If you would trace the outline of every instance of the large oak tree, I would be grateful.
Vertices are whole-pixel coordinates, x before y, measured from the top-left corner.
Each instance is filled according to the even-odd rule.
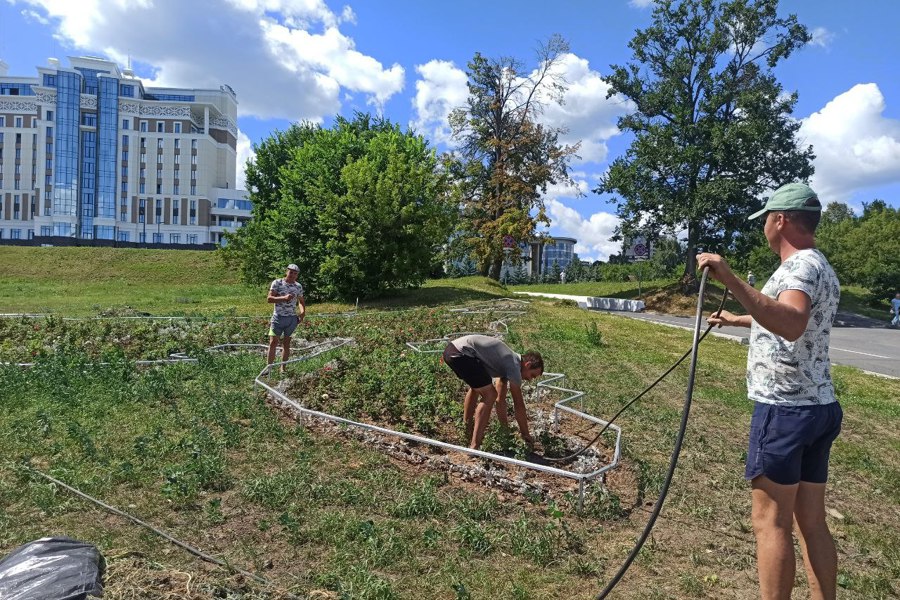
[[[801,124],[791,116],[798,95],[784,92],[772,69],[811,39],[805,27],[793,16],[778,16],[778,0],[660,0],[655,6],[650,27],[637,31],[629,44],[634,58],[623,66],[612,65],[609,94],[619,94],[633,101],[638,110],[620,119],[619,127],[635,136],[629,150],[615,161],[595,192],[615,194],[621,223],[618,233],[627,236],[643,231],[686,234],[685,291],[695,285],[695,254],[700,247],[729,253],[745,245],[741,238],[756,226],[745,218],[760,206],[767,190],[788,182],[807,179],[813,174],[813,148],[800,148],[796,134]]]

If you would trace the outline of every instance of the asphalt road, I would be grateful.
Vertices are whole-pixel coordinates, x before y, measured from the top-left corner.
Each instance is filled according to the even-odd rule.
[[[830,356],[833,364],[849,365],[872,373],[896,378],[900,378],[900,330],[887,328],[887,323],[848,313],[838,313],[831,336]],[[694,330],[694,318],[650,313],[610,313],[633,318]],[[734,327],[715,328],[712,332],[747,344],[750,329]]]

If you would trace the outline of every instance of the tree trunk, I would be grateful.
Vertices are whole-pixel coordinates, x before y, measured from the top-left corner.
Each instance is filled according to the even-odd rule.
[[[501,257],[494,258],[490,265],[490,272],[488,276],[496,281],[499,281],[502,269],[503,259],[502,255]]]
[[[696,274],[697,268],[696,253],[697,255],[697,240],[696,229],[689,224],[688,229],[688,236],[686,250],[686,260],[685,269],[679,284],[681,292],[686,295],[691,295],[699,292],[699,281]]]

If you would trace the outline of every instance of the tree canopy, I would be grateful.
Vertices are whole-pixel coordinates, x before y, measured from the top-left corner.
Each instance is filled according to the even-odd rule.
[[[286,264],[296,262],[301,269],[300,279],[312,297],[372,297],[389,289],[416,286],[424,282],[434,258],[448,239],[456,208],[448,199],[447,179],[426,140],[386,120],[358,113],[352,121],[338,116],[330,129],[308,123],[292,125],[287,131],[275,133],[255,147],[257,157],[248,164],[247,180],[253,207],[253,220],[227,238],[226,257],[240,264],[244,280],[257,284],[282,273]]]
[[[685,278],[693,284],[696,252],[699,247],[726,252],[743,242],[740,237],[754,230],[745,218],[760,206],[766,190],[791,181],[808,179],[812,174],[813,148],[800,149],[795,136],[800,124],[790,116],[798,96],[785,93],[771,70],[811,38],[793,14],[785,18],[777,15],[777,0],[670,0],[656,3],[650,27],[637,31],[629,45],[633,53],[632,61],[622,66],[613,65],[606,81],[611,85],[610,95],[619,94],[635,103],[637,110],[619,120],[619,128],[634,134],[634,140],[624,156],[617,158],[595,192],[615,194],[621,223],[618,234],[629,235],[638,232],[687,233]]]
[[[511,57],[487,58],[478,53],[468,64],[468,83],[469,95],[466,107],[457,109],[451,114],[450,121],[454,136],[460,143],[458,158],[450,163],[457,183],[462,213],[461,226],[453,242],[458,255],[468,254],[476,260],[483,274],[499,280],[504,255],[504,238],[509,236],[517,242],[526,242],[533,238],[538,224],[549,224],[542,197],[549,184],[568,180],[568,162],[578,148],[560,144],[559,137],[563,130],[539,123],[538,118],[547,102],[561,102],[566,83],[559,74],[559,61],[568,50],[568,44],[560,36],[554,36],[537,51],[537,68],[528,71],[520,60]],[[520,257],[515,251],[509,258],[514,262]]]

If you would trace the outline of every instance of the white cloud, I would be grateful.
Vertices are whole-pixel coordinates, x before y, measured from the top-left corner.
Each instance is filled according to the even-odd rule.
[[[608,149],[605,141],[620,133],[617,124],[618,118],[634,110],[634,103],[620,96],[607,97],[610,86],[603,81],[599,72],[591,69],[588,61],[573,54],[568,54],[561,57],[558,73],[564,77],[567,87],[563,104],[548,102],[540,121],[552,126],[568,128],[568,132],[560,138],[563,143],[572,144],[582,141],[578,154],[581,158],[580,163],[601,163],[607,160]]]
[[[547,209],[553,225],[564,235],[575,238],[577,242],[575,250],[583,260],[607,260],[610,255],[621,253],[621,242],[613,242],[609,240],[620,220],[614,214],[603,212],[598,212],[585,219],[574,209],[563,204],[555,199],[548,199],[546,203]]]
[[[355,48],[354,41],[339,30],[340,24],[355,21],[355,14],[348,6],[337,16],[320,0],[211,0],[204,2],[174,0],[10,0],[42,11],[56,27],[56,37],[77,52],[103,53],[119,61],[128,56],[155,69],[149,85],[217,88],[225,82],[237,91],[241,116],[317,121],[340,110],[341,88],[364,94],[368,102],[379,107],[404,87],[404,69],[396,64],[388,68]]]
[[[872,187],[900,182],[900,121],[884,117],[885,99],[877,85],[871,83],[857,85],[836,97],[820,110],[803,120],[799,135],[801,145],[812,144],[816,155],[814,164],[816,169],[811,184],[825,202],[848,201],[856,192]]]
[[[453,62],[440,60],[432,60],[427,63],[414,67],[421,78],[415,82],[416,93],[412,101],[414,112],[413,127],[434,142],[452,146],[451,133],[448,121],[448,116],[452,110],[465,105],[468,93],[466,72],[455,66]]]
[[[636,8],[646,8],[652,6],[656,0],[629,0],[629,5]]]
[[[237,175],[236,180],[236,188],[246,190],[246,185],[245,168],[248,160],[256,157],[252,147],[252,141],[243,131],[239,131],[237,139],[236,154]]]
[[[42,25],[46,26],[50,24],[49,20],[33,10],[22,10],[20,14],[24,17],[26,21],[31,22],[36,22]]]
[[[557,74],[563,77],[568,84],[562,105],[557,104],[544,95],[545,110],[539,120],[549,126],[566,128],[568,132],[559,140],[566,144],[582,143],[579,151],[580,163],[605,162],[608,152],[606,140],[620,133],[616,119],[634,109],[633,103],[617,96],[606,99],[609,87],[602,79],[600,73],[590,69],[588,61],[573,54],[565,54],[559,62]],[[416,95],[413,101],[415,127],[437,142],[448,144],[451,140],[447,118],[451,110],[464,105],[468,95],[466,72],[447,61],[433,60],[415,68],[420,77],[416,84]]]
[[[819,46],[824,48],[829,46],[834,39],[835,35],[834,33],[823,27],[814,27],[811,32],[812,39],[809,43],[815,46]]]

